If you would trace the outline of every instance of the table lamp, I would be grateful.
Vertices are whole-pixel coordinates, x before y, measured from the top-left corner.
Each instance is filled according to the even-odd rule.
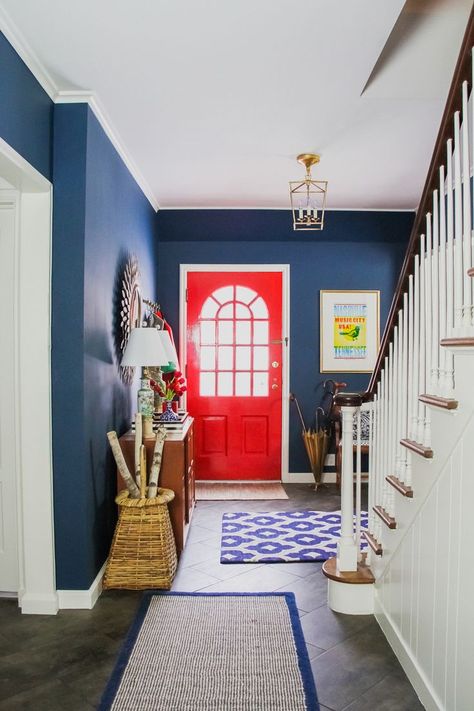
[[[137,395],[137,410],[143,417],[143,435],[147,437],[152,436],[153,432],[152,424],[154,408],[154,393],[150,386],[149,375],[147,371],[147,366],[159,367],[163,365],[168,365],[169,359],[162,342],[161,332],[154,328],[138,327],[131,330],[129,338],[121,360],[121,366],[137,366],[142,367],[141,386]]]

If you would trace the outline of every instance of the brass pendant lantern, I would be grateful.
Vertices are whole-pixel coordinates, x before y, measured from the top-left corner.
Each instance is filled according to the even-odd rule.
[[[324,225],[324,214],[326,202],[327,186],[327,181],[313,180],[311,173],[311,167],[320,162],[320,155],[309,153],[304,153],[297,156],[297,161],[306,167],[306,174],[303,180],[289,182],[290,190],[290,198],[293,217],[293,226],[294,230],[322,230]]]

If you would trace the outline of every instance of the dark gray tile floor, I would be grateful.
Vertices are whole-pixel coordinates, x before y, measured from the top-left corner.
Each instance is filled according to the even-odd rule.
[[[265,564],[257,565],[220,565],[219,560],[221,516],[224,511],[271,511],[304,508],[330,510],[339,508],[339,499],[334,488],[329,487],[315,495],[310,485],[285,485],[290,501],[197,502],[186,547],[181,559],[172,590],[247,592],[293,591],[295,595],[322,709],[356,711],[372,707],[375,711],[416,711],[422,707],[373,616],[347,616],[332,612],[326,605],[327,585],[319,563]],[[135,613],[140,597],[140,593],[117,591],[104,592],[93,610],[62,611],[56,616],[21,616],[13,600],[0,600],[0,710],[85,711],[96,708],[122,642]]]

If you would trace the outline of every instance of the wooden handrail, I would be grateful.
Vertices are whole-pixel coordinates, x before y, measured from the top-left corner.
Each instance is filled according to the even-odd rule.
[[[461,110],[462,100],[461,87],[464,80],[470,82],[471,76],[472,61],[471,50],[474,45],[474,6],[470,14],[452,81],[425,184],[416,214],[405,257],[385,328],[375,367],[368,386],[368,393],[374,393],[383,366],[384,360],[388,353],[398,313],[402,307],[403,295],[408,289],[408,279],[413,270],[413,259],[419,250],[420,235],[424,233],[424,225],[427,213],[432,211],[432,194],[439,184],[439,167],[445,163],[446,145],[448,139],[453,137],[453,117],[455,112]]]

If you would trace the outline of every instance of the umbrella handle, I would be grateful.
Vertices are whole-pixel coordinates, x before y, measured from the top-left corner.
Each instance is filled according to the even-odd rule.
[[[307,431],[298,401],[294,393],[290,393],[290,401],[294,402],[296,406],[302,425],[303,429],[303,433]]]

